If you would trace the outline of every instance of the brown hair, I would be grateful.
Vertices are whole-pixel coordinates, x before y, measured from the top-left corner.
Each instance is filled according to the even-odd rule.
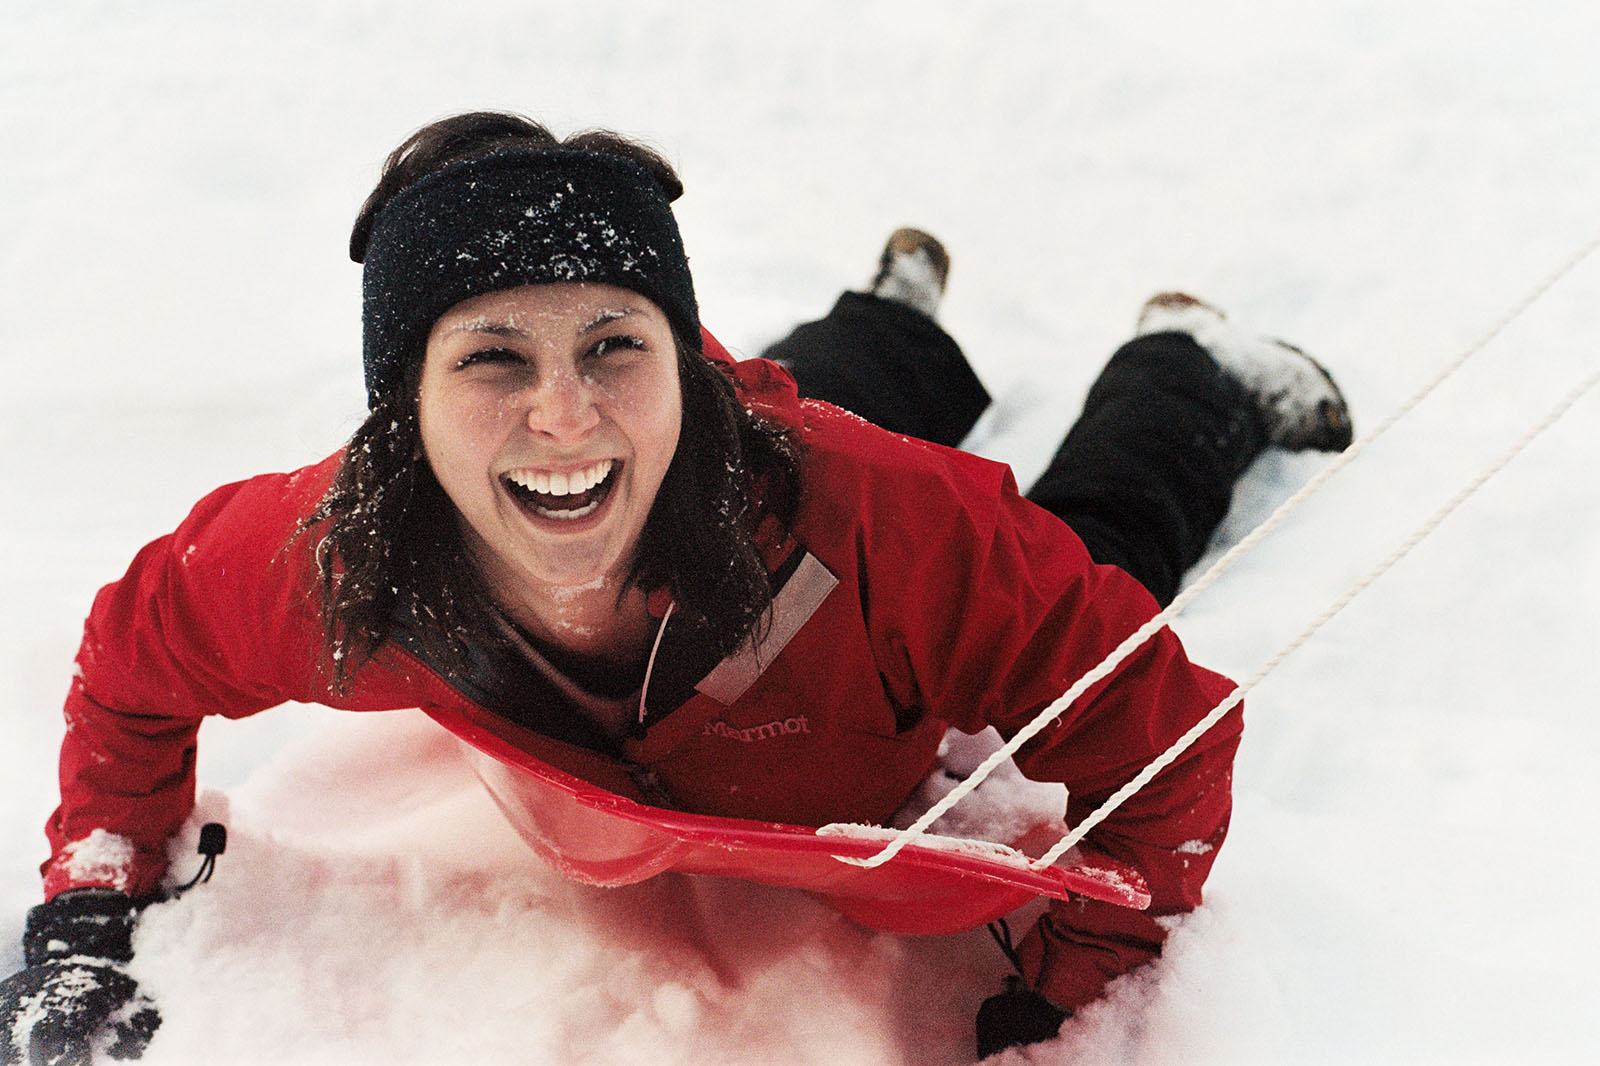
[[[397,387],[376,398],[368,417],[349,442],[328,493],[300,528],[315,535],[326,650],[336,690],[347,689],[356,668],[401,627],[414,639],[423,658],[443,673],[469,672],[476,657],[503,641],[494,604],[463,550],[458,515],[422,455],[416,400],[422,358],[417,352]],[[703,357],[699,338],[675,334],[683,412],[679,443],[641,536],[629,584],[670,590],[679,607],[673,619],[724,656],[755,633],[769,613],[773,596],[768,574],[751,535],[762,513],[789,523],[798,505],[799,479],[796,449],[783,430],[742,406],[726,373]],[[671,166],[653,150],[614,133],[593,130],[562,139],[526,117],[502,112],[471,112],[436,121],[412,134],[388,156],[376,186],[358,213],[350,241],[351,258],[363,261],[378,213],[400,190],[449,163],[504,151],[543,147],[616,154],[644,166],[673,200],[683,189]]]

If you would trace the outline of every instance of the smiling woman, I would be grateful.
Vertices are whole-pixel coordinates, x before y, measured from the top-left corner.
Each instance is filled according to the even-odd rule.
[[[669,204],[683,190],[670,166],[648,149],[612,134],[592,131],[562,141],[520,116],[473,112],[424,127],[392,153],[351,234],[351,257],[364,264],[365,362],[371,415],[353,439],[328,494],[303,528],[318,539],[326,641],[339,688],[399,625],[428,660],[450,675],[471,675],[487,644],[527,636],[554,641],[554,654],[612,689],[641,679],[645,589],[670,588],[678,624],[721,655],[732,651],[764,617],[773,596],[767,569],[750,535],[751,485],[762,482],[764,509],[788,522],[798,501],[798,473],[788,430],[747,410],[724,374],[705,358],[692,282]],[[576,514],[570,475],[612,463]],[[524,632],[506,635],[507,618]]]
[[[643,590],[630,582],[635,550],[677,447],[682,418],[676,344],[666,316],[645,297],[612,286],[559,283],[492,292],[460,303],[438,319],[426,344],[417,402],[424,457],[461,518],[465,548],[492,599],[530,636],[622,668],[642,662],[651,627]]]
[[[161,895],[169,841],[194,810],[194,744],[204,715],[246,716],[292,700],[361,711],[413,708],[515,740],[519,762],[645,808],[795,827],[888,823],[937,769],[945,730],[1015,732],[1156,612],[1226,510],[1234,480],[1265,446],[1339,448],[1350,440],[1349,414],[1330,376],[1296,348],[1244,335],[1193,297],[1164,293],[1145,306],[1136,337],[1114,355],[1050,466],[1025,499],[1006,468],[954,449],[989,400],[955,342],[934,320],[951,264],[941,244],[916,229],[892,234],[869,292],[847,292],[824,320],[799,327],[761,359],[735,361],[703,327],[671,203],[682,187],[658,155],[610,133],[556,137],[520,116],[474,112],[424,127],[392,153],[352,232],[351,256],[363,265],[363,354],[370,414],[343,450],[314,466],[221,487],[99,594],[87,623],[71,691],[43,903],[29,914],[24,970],[0,985],[6,1052],[54,1062],[114,1039],[120,1054],[140,1050],[160,1021],[127,972],[138,908]],[[1013,951],[1015,986],[979,1012],[979,1050],[1045,1039],[1114,977],[1158,954],[1166,932],[1158,918],[1193,908],[1227,828],[1237,711],[1090,834],[1084,848],[1134,868],[1149,886],[1147,914],[1095,899],[1058,900]],[[1016,755],[1025,775],[1069,787],[1068,819],[1081,818],[1215,705],[1231,684],[1192,663],[1164,630]]]

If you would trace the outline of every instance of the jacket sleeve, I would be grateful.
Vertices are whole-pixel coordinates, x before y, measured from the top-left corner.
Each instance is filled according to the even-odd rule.
[[[892,698],[899,706],[921,708],[965,732],[992,725],[1009,738],[1158,611],[1148,592],[1120,568],[1093,565],[1081,543],[1061,521],[1020,497],[1008,469],[955,455],[946,471],[930,475],[949,483],[912,485],[912,491],[880,493],[868,537],[878,558],[898,561],[881,567],[865,597],[878,662]],[[1085,844],[1139,869],[1154,898],[1146,913],[1088,900],[1055,903],[1018,947],[1026,976],[1040,992],[1064,1008],[1075,1009],[1098,996],[1109,980],[1158,955],[1166,933],[1157,918],[1190,910],[1201,902],[1201,888],[1225,835],[1230,811],[1231,766],[1243,718],[1236,709],[1090,834]],[[1109,677],[1092,688],[1017,754],[1017,765],[1031,779],[1062,782],[1069,788],[1068,822],[1074,825],[1163,751],[1232,690],[1231,681],[1191,664],[1171,631],[1164,629]]]
[[[53,853],[42,867],[47,899],[69,888],[101,885],[142,897],[156,890],[167,866],[166,843],[194,807],[196,738],[201,718],[212,713],[238,718],[293,699],[315,699],[317,651],[308,544],[290,542],[299,519],[319,496],[326,479],[311,467],[296,474],[269,475],[217,489],[198,504],[175,532],[143,547],[122,579],[101,589],[88,618],[65,708],[65,730],[60,763],[61,803],[45,827]]]

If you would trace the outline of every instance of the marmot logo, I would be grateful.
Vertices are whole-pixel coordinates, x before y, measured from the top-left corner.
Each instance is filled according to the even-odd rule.
[[[731,728],[723,721],[708,722],[703,731],[705,735],[715,735],[750,743],[755,741],[772,739],[787,734],[809,733],[808,720],[803,716],[797,716],[752,727],[740,729]]]

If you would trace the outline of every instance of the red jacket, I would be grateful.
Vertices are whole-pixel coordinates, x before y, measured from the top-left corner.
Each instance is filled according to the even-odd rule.
[[[651,726],[612,755],[555,740],[541,756],[570,772],[623,792],[642,777],[684,811],[805,824],[886,821],[931,770],[946,725],[972,733],[992,724],[1009,736],[1156,611],[1147,592],[1120,569],[1093,565],[1081,543],[1059,520],[1021,498],[1008,468],[964,453],[897,436],[824,404],[798,400],[786,373],[753,359],[732,367],[746,402],[801,432],[803,493],[789,566],[809,555],[784,609],[799,624],[779,653],[758,665],[725,663],[705,677],[666,640],[650,685]],[[338,464],[337,456],[291,474],[268,474],[218,489],[201,501],[175,532],[144,547],[123,579],[100,591],[89,618],[65,712],[60,805],[46,828],[54,852],[43,868],[47,896],[82,885],[110,885],[138,895],[155,890],[166,868],[165,843],[193,809],[195,736],[205,714],[243,717],[292,700],[355,710],[461,707],[480,692],[471,679],[445,679],[395,642],[359,670],[349,694],[333,695],[319,667],[321,630],[309,542],[293,532],[322,496]],[[1107,981],[1157,954],[1165,934],[1154,918],[1192,909],[1225,832],[1240,718],[1236,711],[1096,830],[1089,842],[1143,872],[1155,901],[1146,913],[1090,901],[1057,902],[1018,947],[1029,977],[1052,1001],[1073,1009],[1096,997]],[[1070,787],[1069,823],[1082,818],[1217,703],[1232,685],[1188,662],[1175,637],[1165,630],[1020,752],[1023,773]],[[133,843],[122,852],[82,842],[102,828]],[[803,717],[804,728],[761,728]],[[708,354],[728,358],[708,336]]]

